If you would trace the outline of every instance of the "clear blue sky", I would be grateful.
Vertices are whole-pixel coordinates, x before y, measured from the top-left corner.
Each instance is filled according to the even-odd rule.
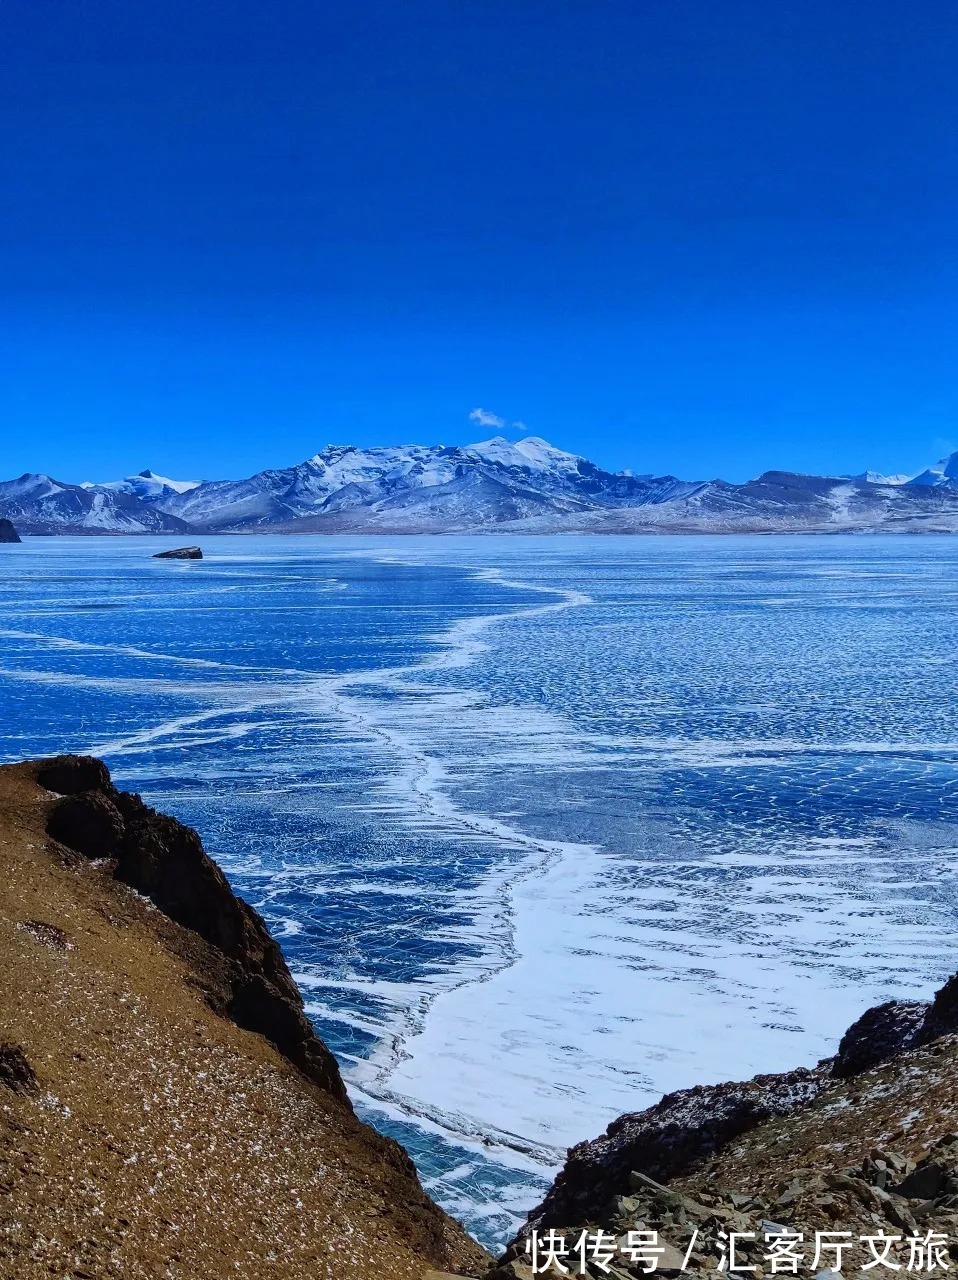
[[[956,255],[958,10],[951,0],[397,0],[190,0],[5,0],[0,38],[0,476],[41,469],[66,480],[107,479],[145,467],[186,477],[237,476],[303,459],[326,443],[465,442],[488,434],[467,419],[477,405],[610,467],[740,480],[771,466],[812,471],[917,469],[958,444],[958,259]]]

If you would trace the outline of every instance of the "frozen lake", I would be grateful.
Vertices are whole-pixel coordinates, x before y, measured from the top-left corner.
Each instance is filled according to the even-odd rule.
[[[487,1243],[501,1242],[549,1181],[567,1146],[677,1087],[814,1062],[867,1005],[895,995],[926,995],[957,967],[958,541],[947,538],[730,537],[374,538],[206,537],[204,562],[155,562],[153,538],[32,539],[0,550],[0,760],[74,749],[104,755],[119,782],[190,824],[280,938],[320,1032],[337,1053],[359,1110],[410,1147],[428,1190]]]

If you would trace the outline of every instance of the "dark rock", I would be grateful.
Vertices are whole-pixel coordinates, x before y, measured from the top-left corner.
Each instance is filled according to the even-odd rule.
[[[958,1183],[958,1135],[949,1133],[937,1141],[931,1152],[918,1163],[897,1185],[889,1188],[896,1194],[912,1200],[925,1200],[937,1198],[943,1195],[953,1193]]]
[[[35,1091],[38,1087],[38,1081],[34,1071],[20,1046],[8,1042],[0,1043],[0,1084],[16,1093],[27,1093]]]
[[[770,1220],[763,1220],[759,1222],[758,1229],[760,1237],[771,1237],[784,1234],[790,1229],[786,1226]]]
[[[309,1021],[302,1009],[298,990],[292,994],[273,984],[261,975],[255,974],[243,983],[237,983],[227,1011],[237,1024],[247,1030],[263,1035],[308,1076],[329,1091],[345,1099],[345,1093],[336,1062],[324,1044],[317,1038]]]
[[[866,1011],[843,1035],[831,1072],[836,1078],[847,1078],[857,1075],[890,1058],[915,1044],[929,1008],[927,1002],[890,1001]]]
[[[640,1197],[632,1195],[626,1196],[618,1195],[613,1197],[605,1211],[605,1216],[612,1221],[627,1223],[634,1221],[643,1202]]]
[[[203,554],[200,546],[187,546],[153,554],[153,558],[170,559],[178,559],[199,560],[203,559]]]
[[[958,974],[954,974],[937,992],[927,1012],[916,1043],[925,1044],[942,1036],[958,1030]]]
[[[259,917],[252,921],[250,909],[233,894],[222,871],[206,854],[196,831],[150,808],[136,795],[118,792],[117,803],[126,827],[115,875],[145,895],[177,923],[195,931],[230,957],[255,954],[260,965],[265,952],[278,950],[267,934],[258,930]]]
[[[35,776],[39,784],[48,790],[63,796],[70,796],[87,791],[98,790],[106,792],[111,789],[110,775],[106,765],[100,760],[90,756],[62,755],[39,762]]]
[[[346,1094],[334,1058],[316,1035],[303,1010],[302,999],[279,948],[258,913],[234,893],[220,868],[205,852],[197,832],[147,806],[137,795],[117,792],[117,803],[126,825],[117,863],[116,876],[150,899],[175,922],[194,931],[235,963],[222,1011],[246,1029],[265,1035],[281,1052],[323,1087],[345,1101]]]
[[[69,937],[62,929],[47,922],[38,920],[29,920],[20,923],[17,927],[28,934],[40,945],[59,950],[65,950],[72,947]]]
[[[0,518],[0,543],[20,543],[21,539],[16,529],[10,520],[5,518]]]
[[[933,1198],[943,1190],[947,1171],[933,1161],[923,1162],[892,1190],[897,1194],[907,1198],[923,1200]]]
[[[919,1230],[917,1222],[906,1204],[889,1199],[888,1203],[884,1205],[884,1216],[903,1232],[909,1235],[919,1235]]]
[[[597,1220],[615,1195],[627,1195],[644,1176],[662,1182],[690,1170],[729,1142],[767,1119],[787,1115],[810,1102],[827,1083],[830,1061],[814,1069],[800,1069],[778,1075],[760,1075],[746,1082],[701,1086],[669,1094],[648,1110],[621,1116],[611,1124],[603,1136],[570,1149],[566,1163],[542,1204],[532,1212],[523,1231]]]
[[[114,876],[148,898],[168,918],[209,944],[205,953],[193,957],[198,972],[196,982],[213,1008],[245,1029],[262,1035],[308,1077],[348,1105],[346,1092],[334,1057],[317,1036],[304,1011],[301,996],[279,948],[259,914],[233,892],[223,872],[206,853],[197,832],[149,807],[136,795],[116,790],[103,763],[89,757],[65,757],[37,763],[35,776],[42,786],[66,796],[53,806],[48,820],[47,833],[69,848],[91,857],[108,857],[114,861]]]
[[[630,1190],[644,1194],[656,1210],[698,1219],[708,1218],[714,1214],[714,1207],[708,1207],[682,1193],[665,1186],[656,1180],[637,1170],[630,1171],[628,1182]],[[744,1204],[750,1202],[750,1197],[744,1195],[741,1199]]]
[[[117,853],[125,832],[125,825],[121,814],[111,799],[101,791],[87,791],[61,799],[53,809],[48,820],[47,831],[52,838],[89,858],[111,858]]]

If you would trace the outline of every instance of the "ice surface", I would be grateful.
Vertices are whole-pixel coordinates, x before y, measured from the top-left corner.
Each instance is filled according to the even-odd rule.
[[[18,551],[16,580],[0,578],[0,754],[7,759],[72,748],[104,753],[119,780],[197,827],[240,891],[268,916],[303,987],[311,1015],[339,1056],[360,1109],[410,1146],[429,1189],[492,1244],[536,1201],[568,1143],[599,1133],[618,1112],[643,1106],[667,1089],[815,1061],[865,1006],[894,995],[924,995],[958,966],[955,814],[958,714],[954,692],[958,548],[950,539],[204,538],[203,576],[166,573],[151,560],[152,540],[117,538],[93,546],[85,539],[28,539]]]

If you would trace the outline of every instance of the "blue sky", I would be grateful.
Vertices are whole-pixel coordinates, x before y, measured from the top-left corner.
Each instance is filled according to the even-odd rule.
[[[326,443],[466,442],[486,435],[467,416],[477,406],[610,467],[740,480],[771,466],[811,471],[916,470],[958,445],[956,196],[958,12],[950,1],[586,0],[405,0],[401,3],[208,0],[150,6],[119,0],[6,0],[0,84],[0,476],[41,469],[66,480],[106,479],[147,466],[183,477],[237,476],[303,459]]]

